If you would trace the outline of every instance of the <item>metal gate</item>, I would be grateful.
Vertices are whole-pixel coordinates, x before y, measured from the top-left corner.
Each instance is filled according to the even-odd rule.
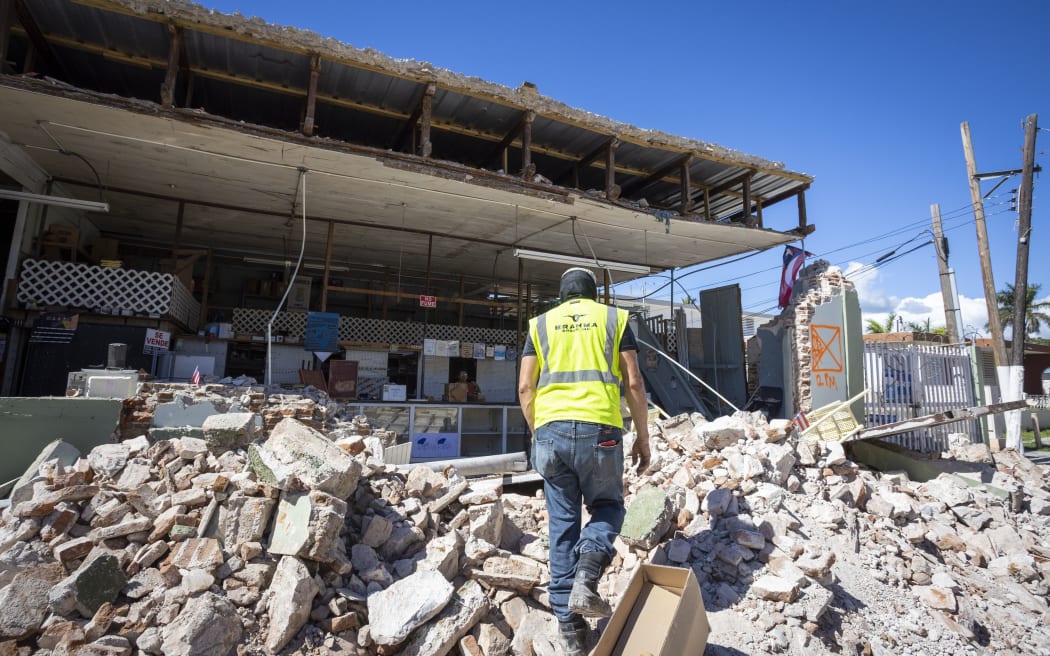
[[[864,370],[865,386],[868,390],[865,399],[865,425],[871,427],[958,408],[976,406],[970,356],[964,346],[924,345],[897,343],[864,343]],[[887,439],[907,448],[922,452],[930,453],[948,450],[948,433],[966,433],[972,443],[983,441],[977,421],[967,421],[913,431]]]

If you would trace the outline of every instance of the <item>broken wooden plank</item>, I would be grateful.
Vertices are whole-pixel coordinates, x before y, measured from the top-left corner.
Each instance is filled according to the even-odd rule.
[[[1022,409],[1026,406],[1026,401],[1018,400],[982,406],[959,408],[924,416],[899,421],[875,427],[859,429],[852,437],[844,441],[857,441],[885,437],[918,430],[976,418],[987,415]]]

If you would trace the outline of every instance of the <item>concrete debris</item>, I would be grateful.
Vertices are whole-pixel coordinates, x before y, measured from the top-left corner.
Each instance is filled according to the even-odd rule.
[[[398,439],[313,390],[304,395],[269,394],[261,387],[145,385],[139,396],[125,402],[120,444],[106,444],[84,455],[58,441],[49,446],[18,484],[10,505],[0,515],[0,647],[56,654],[247,654],[280,653],[557,655],[556,622],[549,609],[547,517],[541,490],[417,466],[404,474],[383,463],[380,452]],[[1045,469],[1012,452],[954,443],[959,472],[920,483],[900,473],[876,473],[852,461],[850,445],[800,439],[788,422],[742,412],[710,422],[687,414],[651,423],[653,465],[646,474],[629,473],[625,482],[628,513],[612,564],[599,582],[599,592],[614,604],[641,563],[690,567],[700,581],[713,627],[713,653],[926,653],[941,656],[974,653],[1039,653],[1050,640],[1050,486]]]

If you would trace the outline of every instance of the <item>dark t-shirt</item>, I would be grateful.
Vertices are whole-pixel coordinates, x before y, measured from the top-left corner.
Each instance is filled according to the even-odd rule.
[[[620,352],[629,351],[637,351],[638,347],[630,325],[627,325],[621,339]],[[527,338],[521,356],[537,355],[532,338]]]

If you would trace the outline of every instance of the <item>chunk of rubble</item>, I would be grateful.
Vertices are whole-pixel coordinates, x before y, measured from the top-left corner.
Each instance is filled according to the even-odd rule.
[[[49,594],[53,586],[63,579],[66,574],[65,569],[58,563],[30,566],[17,573],[11,582],[0,593],[0,639],[11,639],[18,640],[28,637],[40,629],[49,612]]]
[[[416,629],[426,623],[445,608],[454,593],[454,588],[439,572],[424,569],[395,583],[385,590],[369,595],[367,603],[372,638],[377,644],[390,646],[400,644]]]
[[[357,486],[362,470],[360,463],[321,434],[294,419],[283,419],[272,431],[269,438],[261,445],[250,445],[249,452],[252,468],[261,481],[283,490],[317,490],[328,493],[339,499],[347,499]]]
[[[254,413],[226,413],[211,415],[205,419],[202,426],[205,441],[212,449],[228,449],[247,446],[255,437],[255,429],[256,417]]]
[[[455,591],[451,599],[444,609],[429,622],[419,628],[412,634],[399,653],[405,656],[441,656],[451,653],[458,641],[472,629],[490,609],[490,602],[485,592],[476,581],[468,581]]]
[[[265,644],[270,653],[278,653],[309,620],[313,599],[320,590],[304,563],[294,557],[284,556],[279,562],[272,579],[271,586],[273,593],[267,605],[267,611],[270,622]]]
[[[160,652],[167,656],[197,656],[201,654],[227,654],[240,642],[243,635],[243,625],[232,603],[219,595],[205,591],[201,595],[189,598],[173,621],[161,628],[161,639]]]
[[[671,506],[664,490],[654,486],[646,486],[638,491],[628,507],[620,534],[620,536],[627,544],[645,549],[653,549],[671,527]]]

